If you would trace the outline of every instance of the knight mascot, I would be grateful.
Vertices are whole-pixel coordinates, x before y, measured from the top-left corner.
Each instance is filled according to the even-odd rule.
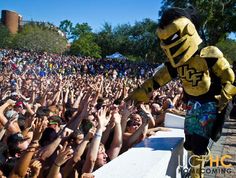
[[[228,62],[221,51],[215,46],[203,46],[202,40],[198,33],[199,23],[194,8],[189,8],[185,9],[173,7],[165,10],[160,18],[157,30],[157,35],[160,41],[160,45],[169,60],[161,65],[153,76],[145,81],[141,86],[129,94],[127,100],[133,100],[137,102],[143,102],[148,103],[149,100],[148,95],[153,91],[166,84],[172,80],[178,78],[182,82],[187,108],[185,119],[185,124],[184,128],[185,136],[184,148],[192,153],[194,156],[191,161],[191,178],[202,178],[203,176],[202,170],[207,157],[210,153],[208,146],[210,138],[216,142],[220,138],[224,121],[229,116],[232,97],[236,94],[236,88],[233,84],[235,79],[235,75]]]

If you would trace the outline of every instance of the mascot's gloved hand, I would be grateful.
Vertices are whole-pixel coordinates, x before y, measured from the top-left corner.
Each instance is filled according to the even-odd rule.
[[[149,100],[149,98],[144,88],[136,88],[135,90],[128,94],[130,95],[124,100],[128,101],[131,100],[135,102],[135,103],[142,102],[147,103]]]
[[[218,112],[221,113],[221,112],[226,106],[231,99],[232,101],[232,96],[236,94],[236,87],[229,83],[228,84],[227,83],[223,89],[222,88],[221,95],[218,95],[214,97],[218,100],[218,106],[217,104],[218,110]]]
[[[222,113],[221,112],[226,106],[229,101],[232,97],[230,99],[229,95],[228,97],[225,91],[223,91],[222,90],[221,95],[218,95],[214,97],[218,100],[217,109],[218,107],[218,113]]]
[[[149,102],[149,98],[148,94],[152,92],[153,90],[153,78],[150,78],[146,80],[141,86],[130,93],[129,92],[129,96],[125,99],[127,100],[125,101],[132,100],[137,103],[138,102],[142,102],[147,103]]]

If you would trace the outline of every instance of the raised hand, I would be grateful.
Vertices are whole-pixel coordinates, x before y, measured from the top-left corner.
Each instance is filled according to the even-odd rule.
[[[123,102],[125,103],[122,103],[121,110],[121,112],[120,112],[122,116],[122,118],[128,118],[130,114],[132,114],[136,110],[134,106],[134,103],[130,101],[126,102],[128,103]]]
[[[36,177],[34,178],[38,177],[39,174],[42,167],[42,165],[40,161],[38,160],[34,160],[30,166],[31,171],[31,175],[29,176],[34,177]]]
[[[58,154],[54,162],[55,165],[59,167],[65,163],[65,162],[73,157],[73,151],[71,147],[69,145],[68,147],[68,142],[65,142],[63,146],[61,145],[60,144],[60,149]]]
[[[112,116],[114,123],[117,123],[115,124],[119,123],[117,124],[121,123],[121,116],[118,112],[114,112],[113,111]]]
[[[151,110],[149,106],[149,105],[140,104],[140,109],[141,107],[143,111],[149,114],[151,114]]]
[[[61,133],[61,136],[64,138],[69,136],[73,131],[73,130],[66,127],[64,127]]]
[[[2,98],[4,98],[4,99],[10,95],[11,93],[11,91],[7,91],[3,96]]]
[[[151,113],[151,111],[149,107],[142,104],[139,106],[139,113],[143,120],[148,121],[146,120],[153,119],[153,117]]]
[[[44,121],[45,123],[44,119],[41,119],[37,118],[34,123],[33,139],[31,140],[36,141],[37,141],[41,138],[42,134],[46,127]]]
[[[96,132],[96,128],[94,127],[92,127],[87,134],[86,133],[85,139],[89,140],[93,138]]]
[[[80,113],[83,109],[84,110],[85,105],[87,107],[90,100],[90,98],[92,91],[90,88],[87,93],[83,96],[83,98],[80,103],[79,107],[78,111],[79,110]],[[86,109],[87,111],[87,108]]]
[[[17,101],[11,100],[13,99],[9,99],[6,101],[9,106],[14,106],[16,102]]]
[[[109,120],[106,116],[106,114],[108,110],[108,108],[107,107],[103,107],[105,108],[101,108],[97,113],[98,123],[98,128],[100,128],[104,131],[105,130],[107,123],[108,125]]]
[[[87,93],[83,101],[83,103],[81,103],[81,107],[83,107],[82,111],[81,112],[81,116],[80,114],[81,118],[86,118],[88,116],[88,112],[89,104],[92,99],[91,97],[91,93]]]
[[[16,123],[18,118],[17,117],[17,113],[13,114],[13,115],[7,122],[4,127],[7,129]]]

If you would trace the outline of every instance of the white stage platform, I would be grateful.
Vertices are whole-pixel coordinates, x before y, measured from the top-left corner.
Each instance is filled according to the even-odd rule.
[[[169,128],[172,130],[167,132],[161,131],[157,132],[156,135],[150,137],[145,140],[121,155],[93,173],[95,176],[95,178],[163,178],[170,177],[172,178],[181,177],[178,171],[178,157],[185,162],[183,158],[187,158],[186,153],[183,148],[184,134],[183,129],[175,128]],[[178,116],[171,114],[166,115],[167,119],[174,120],[174,121],[183,119],[183,117]],[[173,126],[172,122],[167,121],[169,124]],[[183,126],[178,123],[178,128]]]

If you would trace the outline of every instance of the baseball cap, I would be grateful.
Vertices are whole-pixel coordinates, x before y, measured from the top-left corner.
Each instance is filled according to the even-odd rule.
[[[15,107],[19,107],[23,108],[23,102],[19,101],[17,103],[16,101]]]
[[[52,116],[48,118],[49,122],[49,125],[56,124],[60,124],[58,125],[62,124],[62,120],[61,117],[57,116]]]
[[[22,142],[27,140],[30,138],[24,138],[24,137],[19,131],[18,133],[12,134],[9,136],[8,135],[7,141],[7,145],[10,146],[14,146],[18,144],[20,142]]]

